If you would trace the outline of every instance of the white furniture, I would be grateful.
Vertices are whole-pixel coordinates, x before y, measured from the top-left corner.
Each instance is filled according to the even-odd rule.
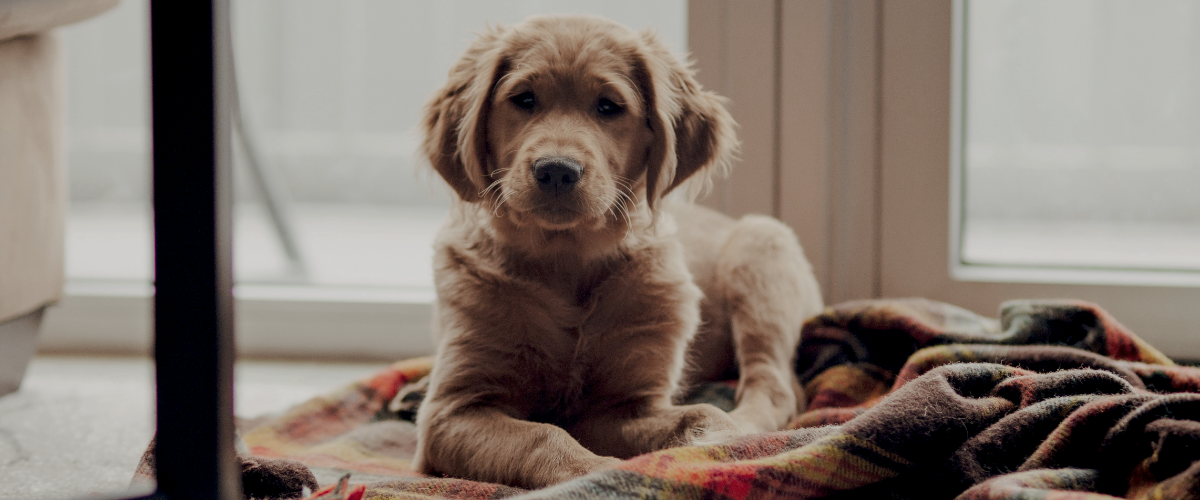
[[[17,390],[32,355],[43,309],[61,297],[64,279],[63,261],[64,225],[67,197],[62,152],[62,78],[58,44],[52,28],[91,17],[113,7],[118,0],[0,0],[0,395]]]

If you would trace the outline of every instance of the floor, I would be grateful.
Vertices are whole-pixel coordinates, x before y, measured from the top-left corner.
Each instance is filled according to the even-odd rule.
[[[113,357],[38,356],[32,361],[21,390],[0,398],[0,485],[0,499],[27,500],[106,497],[125,493],[140,457],[153,433],[153,362],[147,358]],[[374,373],[385,365],[378,363],[319,363],[243,360],[235,367],[235,413],[242,417],[255,417],[280,411]]]

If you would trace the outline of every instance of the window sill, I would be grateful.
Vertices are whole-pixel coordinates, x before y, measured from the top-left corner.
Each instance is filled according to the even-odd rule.
[[[959,264],[951,267],[950,272],[952,278],[958,281],[981,282],[1090,285],[1134,286],[1185,288],[1200,288],[1200,272],[1135,270],[1131,269],[1077,268],[999,265],[975,265]]]
[[[957,280],[994,282],[1183,287],[1200,287],[1200,223],[1044,220],[968,219],[958,265],[951,268],[951,275]]]
[[[431,354],[434,349],[430,328],[434,291],[429,287],[349,287],[240,284],[234,289],[237,352],[242,357],[346,360],[394,360]],[[144,282],[98,281],[73,280],[67,284],[65,298],[49,309],[38,342],[39,352],[73,352],[147,354],[152,350],[152,286]]]

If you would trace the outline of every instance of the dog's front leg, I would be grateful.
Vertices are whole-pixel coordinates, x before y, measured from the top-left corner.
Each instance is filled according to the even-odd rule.
[[[740,435],[736,424],[730,416],[723,411],[709,404],[675,406],[664,400],[649,405],[625,406],[587,417],[571,427],[572,434],[591,450],[602,454],[625,458],[677,446],[712,444],[729,440]]]
[[[465,408],[449,413],[431,411],[430,420],[422,429],[424,434],[417,462],[421,472],[433,475],[445,475],[482,481],[495,482],[527,488],[539,488],[569,480],[618,463],[619,459],[596,455],[582,446],[564,430],[553,425],[515,419],[496,408]]]

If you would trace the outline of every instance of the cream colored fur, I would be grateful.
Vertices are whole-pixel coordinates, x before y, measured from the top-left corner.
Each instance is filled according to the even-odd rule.
[[[460,199],[435,244],[437,354],[426,397],[418,413],[419,444],[415,464],[422,472],[530,487],[550,485],[615,464],[620,459],[673,446],[716,441],[747,433],[778,430],[805,404],[792,365],[802,320],[823,308],[819,289],[794,234],[782,223],[759,215],[735,220],[699,206],[663,201],[666,192],[701,185],[728,167],[736,148],[735,126],[721,97],[701,89],[689,67],[676,59],[651,33],[637,34],[601,18],[539,17],[510,27],[488,30],[471,46],[426,108],[424,152]],[[689,383],[738,376],[738,408],[728,414],[710,405],[677,405],[675,400]],[[583,171],[569,190],[550,191],[533,176],[534,162],[553,157],[575,160]]]

